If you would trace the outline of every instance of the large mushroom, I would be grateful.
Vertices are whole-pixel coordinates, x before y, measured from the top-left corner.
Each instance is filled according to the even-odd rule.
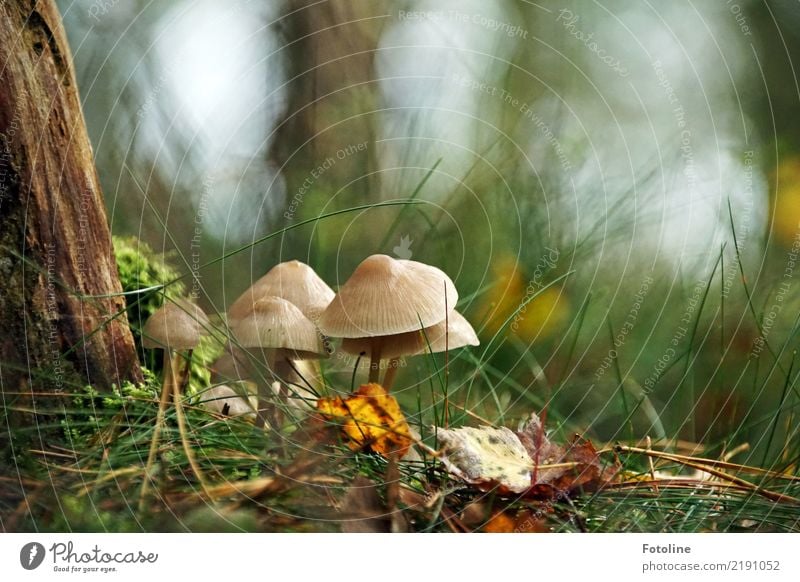
[[[349,339],[361,338],[364,351],[370,355],[369,382],[377,382],[380,374],[380,362],[394,343],[397,335],[429,327],[443,321],[456,304],[458,296],[455,286],[449,277],[438,268],[409,260],[397,260],[385,255],[372,255],[363,261],[344,284],[321,316],[318,323],[320,329],[326,336]]]
[[[445,320],[427,328],[395,335],[391,338],[391,342],[385,344],[385,349],[381,357],[390,359],[384,379],[383,385],[388,391],[391,387],[399,365],[399,358],[406,356],[414,356],[426,353],[438,353],[469,346],[479,346],[479,340],[474,330],[467,320],[459,313],[453,309]],[[369,338],[351,338],[343,340],[341,347],[342,351],[355,355],[361,355],[367,353],[370,348]]]
[[[248,365],[252,371],[258,387],[259,403],[257,414],[257,425],[263,427],[266,422],[267,397],[272,390],[272,377],[282,377],[292,369],[292,360],[317,359],[328,355],[317,328],[295,305],[284,299],[277,297],[263,297],[254,303],[249,313],[230,321],[233,347],[247,350]],[[263,361],[267,369],[267,375],[261,370],[252,370],[252,363],[254,361]]]
[[[335,295],[333,291],[315,272],[311,267],[297,260],[293,260],[278,264],[246,290],[228,309],[228,318],[233,319],[238,319],[250,313],[256,301],[265,297],[277,297],[287,300],[298,308],[310,321],[316,321],[321,313],[328,305]]]

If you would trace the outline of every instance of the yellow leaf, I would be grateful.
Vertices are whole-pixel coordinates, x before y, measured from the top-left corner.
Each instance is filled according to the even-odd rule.
[[[346,398],[320,398],[317,403],[317,408],[322,415],[329,418],[343,420],[343,431],[350,440],[350,447],[354,449],[367,448],[384,456],[388,456],[393,453],[405,454],[412,443],[409,427],[395,398],[389,395],[381,385],[372,383],[361,386],[356,393]]]

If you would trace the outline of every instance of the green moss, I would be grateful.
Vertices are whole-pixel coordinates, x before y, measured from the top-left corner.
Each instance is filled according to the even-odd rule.
[[[222,355],[223,350],[223,346],[219,340],[209,336],[202,337],[199,346],[193,351],[192,358],[192,362],[187,390],[190,394],[196,394],[206,389],[211,384],[210,373],[210,367],[213,362]]]
[[[181,282],[175,282],[166,287],[160,287],[180,276],[178,271],[169,265],[166,257],[157,253],[148,245],[135,237],[123,237],[113,236],[113,242],[120,281],[127,300],[127,316],[136,344],[138,353],[142,354],[141,337],[141,328],[149,317],[164,304],[165,297],[175,299],[184,295],[187,287]]]
[[[135,237],[113,237],[120,282],[126,295],[128,319],[142,364],[157,373],[162,373],[162,360],[151,352],[144,350],[141,344],[141,329],[149,317],[163,305],[165,299],[176,299],[186,295],[186,287],[183,282],[178,281],[166,287],[160,287],[180,276],[179,272],[168,263],[169,257],[157,253],[148,245]],[[210,382],[210,373],[208,366],[221,355],[223,348],[220,342],[210,337],[204,337],[193,353],[189,381],[187,390],[191,393],[196,393],[206,388]]]
[[[124,408],[131,414],[137,409],[152,409],[158,397],[161,383],[151,371],[143,367],[144,383],[137,385],[127,382],[120,388],[113,384],[111,393],[100,393],[92,385],[87,385],[69,396],[70,407],[64,407],[60,423],[64,438],[73,446],[87,444],[90,440],[107,427],[117,413]]]

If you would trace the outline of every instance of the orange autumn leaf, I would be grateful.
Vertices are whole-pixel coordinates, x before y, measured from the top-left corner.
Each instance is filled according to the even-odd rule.
[[[505,512],[496,512],[485,524],[481,530],[485,533],[513,533],[516,526],[516,521]]]
[[[495,513],[485,524],[481,530],[485,533],[543,533],[551,531],[542,515],[527,510],[523,510],[515,513],[507,511],[500,511]]]
[[[409,427],[395,398],[389,395],[383,387],[377,383],[363,385],[352,395],[346,398],[320,398],[317,403],[317,408],[322,415],[331,419],[343,421],[343,431],[348,438],[350,447],[355,450],[363,448],[367,448],[384,456],[396,453],[404,454],[413,442]]]
[[[534,510],[527,508],[515,509],[502,502],[499,498],[485,496],[478,500],[469,503],[458,516],[467,531],[478,531],[486,533],[541,533],[550,531],[546,516],[553,511],[553,504],[545,504]]]

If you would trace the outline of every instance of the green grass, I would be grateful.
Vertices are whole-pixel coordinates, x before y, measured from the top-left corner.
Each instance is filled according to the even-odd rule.
[[[740,284],[728,293],[713,293],[726,273],[723,248],[701,291],[688,333],[676,343],[676,355],[646,391],[642,386],[658,357],[674,338],[669,313],[680,313],[686,297],[676,297],[658,277],[639,316],[643,322],[614,354],[611,370],[598,381],[593,374],[625,320],[627,304],[605,306],[601,292],[586,290],[580,267],[553,273],[538,292],[523,299],[492,335],[483,332],[480,349],[412,359],[397,377],[397,396],[409,420],[429,448],[436,449],[438,428],[489,422],[514,428],[532,412],[546,411],[551,439],[565,442],[578,432],[598,443],[605,463],[622,462],[624,482],[558,502],[504,497],[456,482],[430,455],[394,466],[380,456],[350,449],[333,431],[277,402],[287,420],[279,432],[260,433],[248,422],[223,419],[193,405],[192,395],[209,387],[208,365],[222,344],[212,339],[194,360],[187,412],[190,442],[202,472],[215,494],[213,501],[204,495],[184,453],[173,407],[168,412],[156,466],[149,477],[143,471],[153,430],[161,374],[150,353],[139,349],[143,364],[155,369],[143,386],[124,386],[105,395],[90,387],[72,387],[70,394],[35,394],[36,415],[32,423],[5,423],[0,439],[0,529],[7,531],[338,531],[350,516],[341,505],[357,476],[374,482],[385,509],[412,531],[460,531],[481,529],[498,510],[518,521],[518,530],[535,521],[537,530],[617,532],[760,531],[800,531],[800,506],[787,498],[800,498],[797,367],[795,362],[800,299],[788,297],[780,320],[765,334],[763,307],[775,285],[749,288],[740,256],[732,267],[741,272]],[[185,277],[135,240],[115,241],[134,334],[165,298],[183,293]],[[694,443],[697,455],[718,460],[737,448],[733,461],[743,466],[728,472],[742,481],[735,486],[697,478],[691,466],[668,459],[657,460],[658,490],[647,480],[651,468],[644,454],[614,452],[614,443],[638,441],[647,435],[663,438],[659,450],[675,451]],[[551,333],[525,339],[508,334],[510,321],[545,290],[558,285],[576,307],[563,325]],[[326,392],[348,392],[354,378],[352,368],[327,363]],[[301,221],[205,263],[204,269],[303,225],[316,225],[324,216]],[[470,315],[493,287],[490,280],[463,292],[461,307]],[[402,216],[403,201],[330,212],[327,217],[382,208],[399,212],[391,229]],[[6,420],[31,413],[8,393]],[[146,477],[154,481],[143,510],[138,510],[140,490]],[[389,477],[398,471],[404,492],[398,497]],[[758,336],[764,340],[757,354],[752,348]],[[480,508],[480,518],[466,518]]]

